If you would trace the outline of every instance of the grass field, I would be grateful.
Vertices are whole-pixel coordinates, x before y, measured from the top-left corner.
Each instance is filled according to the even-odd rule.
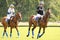
[[[30,36],[28,37],[26,37],[28,31],[28,27],[18,27],[20,33],[20,37],[18,39],[17,33],[15,29],[13,29],[12,34],[12,38],[10,38],[10,27],[7,28],[8,36],[7,38],[6,35],[3,37],[2,38],[3,28],[4,27],[0,27],[0,40],[60,40],[60,27],[47,27],[46,30],[45,34],[41,37],[42,38],[37,39],[38,29],[40,28],[37,27],[34,31],[34,38],[32,38],[32,34],[30,30]],[[31,27],[31,29],[32,29],[32,28]],[[41,31],[42,33],[42,30]]]

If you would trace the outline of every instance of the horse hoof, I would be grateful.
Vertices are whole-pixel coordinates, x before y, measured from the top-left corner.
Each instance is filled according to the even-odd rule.
[[[6,31],[6,35],[8,38],[8,33]]]
[[[34,38],[33,36],[32,38]]]
[[[4,37],[5,32],[4,34],[3,32],[2,36]]]
[[[41,37],[41,34],[38,34],[37,39]]]
[[[28,34],[27,37],[29,36]]]
[[[20,36],[21,35],[18,35],[18,39]]]
[[[10,39],[12,37],[11,33],[10,35]]]
[[[34,38],[33,35],[32,38]]]
[[[12,37],[11,35],[10,38]]]
[[[8,38],[8,35],[7,36]]]
[[[20,34],[18,33],[17,32],[18,36],[18,38]]]
[[[37,39],[39,38],[40,34],[38,34]]]
[[[40,35],[39,38],[41,37]]]
[[[39,37],[40,36],[37,36],[37,40]]]

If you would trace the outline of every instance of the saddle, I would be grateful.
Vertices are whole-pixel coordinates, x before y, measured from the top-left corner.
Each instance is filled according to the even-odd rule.
[[[10,25],[10,21],[14,22],[13,21],[14,16],[11,17],[11,18],[7,20],[8,25]]]
[[[38,20],[42,20],[41,16],[40,18],[38,17],[34,17],[33,19],[38,22]]]

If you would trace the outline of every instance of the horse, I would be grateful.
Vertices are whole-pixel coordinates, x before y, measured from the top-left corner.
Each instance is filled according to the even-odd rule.
[[[30,29],[33,24],[32,33],[32,38],[34,38],[34,30],[37,26],[37,23],[39,27],[38,36],[37,34],[37,39],[41,37],[45,32],[45,29],[47,25],[48,19],[50,16],[50,8],[48,8],[45,14],[46,15],[44,15],[42,20],[40,19],[39,18],[38,22],[32,18],[34,18],[34,15],[31,16],[29,20],[29,25],[27,37],[29,37],[30,33]],[[43,33],[41,35],[40,33],[42,27],[43,29]]]
[[[2,18],[2,21],[1,22],[4,27],[3,37],[6,33],[7,38],[8,36],[8,32],[7,34],[6,30],[9,25],[10,28],[10,37],[12,37],[12,29],[15,28],[16,28],[16,30],[19,37],[19,32],[17,26],[18,28],[18,20],[20,19],[21,21],[22,17],[21,12],[17,12],[15,15],[15,17],[14,15],[12,21],[11,18],[9,24],[6,22],[6,18],[8,18],[6,16]]]

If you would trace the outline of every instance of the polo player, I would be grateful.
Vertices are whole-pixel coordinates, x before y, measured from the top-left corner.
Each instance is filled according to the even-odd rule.
[[[37,14],[34,18],[37,22],[39,18],[43,19],[44,14],[45,16],[44,6],[44,2],[42,1],[40,1],[39,6],[37,8]]]
[[[14,5],[12,3],[8,9],[8,11],[6,21],[7,22],[9,23],[10,18],[11,18],[12,21],[12,18],[11,17],[14,16],[15,16],[15,12]]]

